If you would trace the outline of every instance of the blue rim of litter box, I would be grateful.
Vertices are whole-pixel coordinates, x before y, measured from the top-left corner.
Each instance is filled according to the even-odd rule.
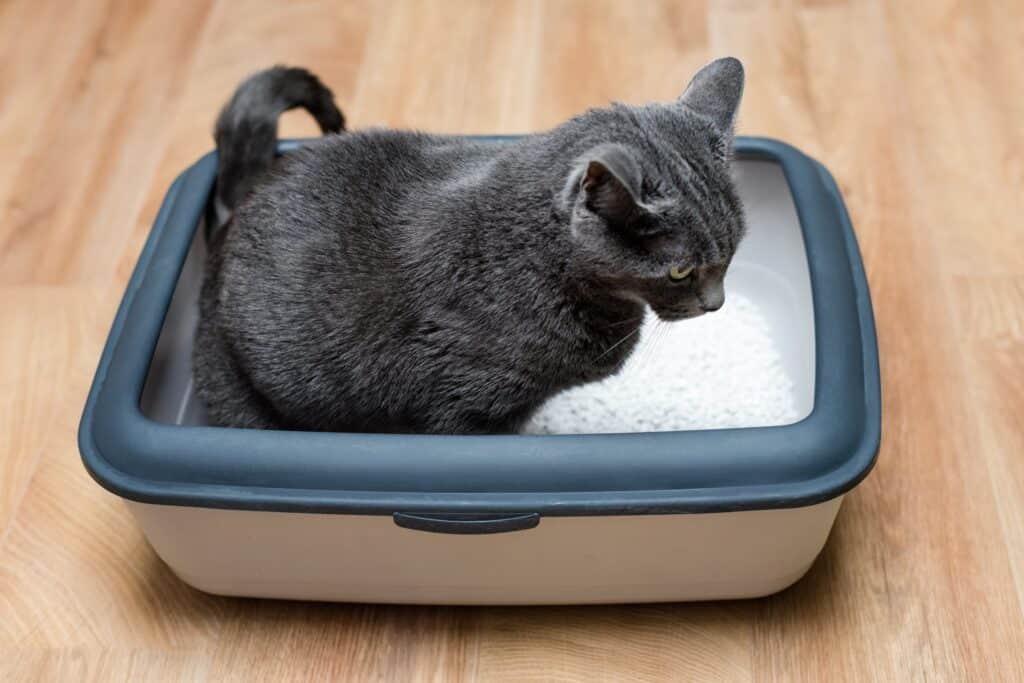
[[[146,417],[139,404],[148,369],[180,272],[215,179],[216,154],[207,154],[173,181],[143,249],[113,323],[80,423],[79,446],[86,469],[101,485],[123,498],[146,503],[232,509],[361,514],[426,513],[536,513],[546,516],[720,512],[809,506],[845,493],[865,477],[875,462],[881,438],[881,400],[877,343],[869,291],[856,239],[838,188],[826,168],[785,143],[765,138],[738,138],[735,148],[738,159],[778,162],[788,181],[803,233],[810,273],[815,321],[816,355],[814,407],[807,419],[785,426],[660,433],[536,436],[504,435],[468,436],[290,432],[167,425]],[[282,143],[283,152],[297,143]]]

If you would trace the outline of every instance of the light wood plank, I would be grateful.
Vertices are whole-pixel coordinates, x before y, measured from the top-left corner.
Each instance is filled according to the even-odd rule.
[[[58,414],[62,406],[60,399],[67,391],[69,377],[75,375],[87,380],[88,368],[102,347],[102,337],[94,333],[99,293],[84,288],[0,288],[0,383],[0,533],[0,548],[8,526],[40,459],[43,443],[52,432],[54,421],[66,417]],[[73,415],[75,407],[68,404],[69,414]]]
[[[161,156],[168,123],[174,120],[174,103],[211,2],[199,1],[180,5],[165,3],[122,3],[106,10],[99,4],[86,14],[86,40],[68,41],[69,67],[51,74],[49,85],[59,94],[50,107],[32,111],[40,133],[30,138],[31,147],[16,156],[0,224],[0,283],[109,283],[117,255]],[[25,23],[21,29],[55,41],[52,51],[63,57],[64,35],[76,36],[75,26],[51,26],[45,17]],[[20,65],[26,76],[38,68],[32,63]],[[25,105],[33,105],[33,91],[27,88]],[[10,125],[12,137],[20,123],[16,117]],[[53,3],[59,15],[64,3]]]

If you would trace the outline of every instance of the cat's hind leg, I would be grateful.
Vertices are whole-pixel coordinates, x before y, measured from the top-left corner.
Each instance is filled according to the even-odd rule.
[[[193,355],[193,369],[197,396],[203,401],[211,424],[226,427],[263,429],[279,429],[283,427],[283,421],[268,400],[254,389],[243,369],[220,334],[210,329],[215,326],[209,322],[200,326],[196,340],[197,353]]]

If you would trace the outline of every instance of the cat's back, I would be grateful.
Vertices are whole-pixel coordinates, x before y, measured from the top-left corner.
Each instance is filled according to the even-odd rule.
[[[459,195],[457,188],[469,179],[484,177],[498,149],[493,143],[408,131],[372,129],[364,131],[325,136],[285,155],[237,209],[225,245],[225,259],[247,279],[251,269],[273,270],[286,279],[314,274],[307,264],[327,259],[340,249],[351,266],[374,263],[378,270],[386,264],[376,262],[402,251],[397,247],[436,225],[436,211]]]
[[[435,188],[447,182],[475,175],[493,159],[498,149],[493,143],[461,137],[435,135],[413,131],[372,129],[359,132],[328,136],[315,140],[284,158],[267,189],[273,191],[277,185],[314,194],[327,189],[353,196],[363,202],[383,203],[428,187]]]

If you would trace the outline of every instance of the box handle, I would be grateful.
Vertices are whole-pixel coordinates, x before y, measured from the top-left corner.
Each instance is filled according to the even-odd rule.
[[[488,534],[512,532],[534,528],[539,524],[540,517],[539,513],[485,514],[457,513],[412,513],[394,512],[393,517],[394,523],[403,528],[434,533],[461,534]]]

